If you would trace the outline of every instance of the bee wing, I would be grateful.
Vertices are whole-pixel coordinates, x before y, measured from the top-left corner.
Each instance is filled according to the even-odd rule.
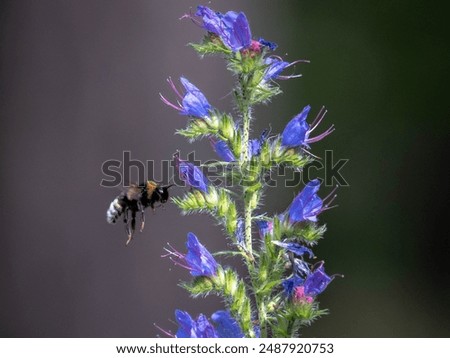
[[[126,194],[126,195],[129,200],[139,200],[142,192],[142,187],[136,184],[131,184],[128,189],[127,187]]]

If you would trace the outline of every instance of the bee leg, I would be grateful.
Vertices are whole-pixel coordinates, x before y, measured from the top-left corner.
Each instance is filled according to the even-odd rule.
[[[130,228],[130,224],[128,218],[129,211],[127,207],[124,213],[124,216],[125,230],[127,234],[127,240],[126,245],[130,244],[129,243],[132,239],[133,233],[131,229]]]
[[[129,227],[128,228],[129,232],[128,233],[128,239],[126,243],[127,246],[130,242],[132,240],[135,229],[136,219],[136,211],[132,210],[131,221],[131,231]]]
[[[145,224],[145,220],[144,207],[143,205],[139,203],[139,205],[138,205],[140,210],[141,216],[141,225],[140,232],[142,232],[144,228]]]

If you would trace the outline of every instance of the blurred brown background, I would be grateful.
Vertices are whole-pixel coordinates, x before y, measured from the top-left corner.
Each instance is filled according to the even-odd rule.
[[[173,311],[178,308],[208,315],[222,306],[218,299],[192,300],[176,283],[190,276],[160,256],[167,241],[182,250],[187,231],[194,231],[211,251],[227,247],[220,230],[208,216],[181,217],[174,205],[147,215],[147,227],[127,249],[124,245],[125,235],[122,225],[108,225],[105,220],[106,209],[119,190],[100,187],[102,162],[109,159],[121,159],[123,150],[130,150],[134,159],[159,161],[169,158],[177,148],[186,153],[194,148],[202,160],[213,157],[207,142],[190,145],[172,133],[187,120],[160,103],[158,93],[172,94],[164,79],[184,75],[203,90],[214,107],[231,111],[229,92],[233,81],[220,58],[200,58],[185,44],[201,40],[204,32],[189,21],[177,19],[197,2],[189,1],[86,0],[82,1],[1,1],[0,28],[0,142],[1,148],[0,337],[153,337],[160,333],[152,324],[175,330]],[[350,158],[343,172],[351,187],[339,189],[339,207],[320,216],[330,229],[314,253],[327,261],[327,272],[345,274],[345,279],[334,281],[321,298],[322,306],[330,308],[331,314],[303,331],[306,337],[448,337],[450,333],[448,244],[448,146],[449,140],[448,71],[449,56],[447,16],[439,1],[432,5],[419,1],[214,1],[210,6],[219,11],[244,10],[250,21],[253,35],[279,43],[277,53],[289,61],[308,57],[312,64],[296,67],[304,78],[281,83],[285,94],[275,99],[270,106],[256,109],[255,134],[270,124],[276,133],[306,104],[329,107],[326,124],[334,123],[338,131],[312,148],[320,156],[325,149],[334,149],[335,158]],[[294,196],[291,189],[278,188],[267,194],[267,212],[282,212]],[[184,193],[182,189],[173,188],[173,195]]]

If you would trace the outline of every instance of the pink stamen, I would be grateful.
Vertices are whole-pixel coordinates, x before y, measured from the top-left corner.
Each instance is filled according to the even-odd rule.
[[[336,277],[344,278],[345,276],[342,274],[334,274],[331,276],[330,277],[332,280]]]
[[[183,99],[183,96],[180,94],[173,81],[170,76],[167,80],[167,81],[171,87],[173,91],[177,94],[180,99]]]
[[[311,61],[307,60],[300,59],[295,61],[291,63],[289,63],[286,67],[286,68],[290,67],[298,63],[311,63],[309,62]]]
[[[177,261],[171,257],[168,258],[173,262],[173,263],[175,266],[179,266],[185,269],[190,270],[191,270],[191,267],[188,266],[181,263],[182,262]]]
[[[321,209],[319,213],[319,214],[325,211],[338,207],[338,205],[330,206],[337,196],[338,195],[334,194],[338,188],[337,184],[336,187],[323,199],[323,203],[325,203],[331,196],[331,198]]]
[[[283,61],[282,57],[281,57],[277,55],[273,55],[269,57],[272,58],[272,57],[278,59],[279,61]]]
[[[183,109],[179,103],[177,104],[179,105],[178,107],[172,103],[167,100],[161,93],[159,93],[160,97],[163,102],[163,103],[172,108],[173,108],[178,111],[183,110]]]
[[[324,202],[335,193],[338,188],[338,185],[336,185],[334,189],[323,199],[323,203]]]
[[[302,74],[297,74],[299,75],[288,75],[290,76],[279,75],[275,78],[278,80],[287,80],[297,78],[299,78],[303,76]]]
[[[306,139],[306,143],[314,143],[321,140],[330,134],[335,131],[334,125],[332,125],[329,129],[320,135],[316,136],[317,137],[309,138],[307,141]]]
[[[168,336],[172,338],[176,338],[176,336],[169,331],[167,331],[158,326],[155,322],[154,325],[154,326],[162,332]]]
[[[313,127],[308,131],[311,132],[318,126],[325,116],[327,112],[327,111],[324,106],[322,106],[319,112],[313,121],[310,126]]]
[[[199,19],[195,18],[192,12],[192,6],[189,10],[189,13],[187,13],[180,17],[179,20],[182,20],[186,18],[189,18],[194,24],[199,26],[202,27],[202,24]]]
[[[322,158],[318,156],[313,154],[307,150],[303,147],[302,150],[311,156],[317,159],[321,160]]]
[[[168,243],[167,244],[169,248],[164,248],[164,250],[168,253],[160,256],[163,257],[168,257],[172,261],[174,265],[179,266],[186,269],[191,270],[191,268],[181,262],[185,260],[185,255],[181,253],[175,249]],[[173,256],[179,260],[181,260],[179,261],[175,260],[172,256]]]
[[[183,258],[184,256],[184,255],[175,249],[169,244],[171,243],[167,243],[167,244],[169,248],[170,249],[164,248],[164,250],[169,253],[160,256],[163,257],[167,257],[171,255],[176,256],[178,258]]]
[[[297,74],[299,75],[281,75],[277,76],[277,79],[283,80],[287,80],[291,79],[298,78],[302,77],[302,74]],[[285,68],[285,69],[299,63],[310,63],[310,61],[308,60],[304,60],[300,59],[288,64]],[[280,61],[283,61],[281,57],[275,56],[273,57],[278,57]]]

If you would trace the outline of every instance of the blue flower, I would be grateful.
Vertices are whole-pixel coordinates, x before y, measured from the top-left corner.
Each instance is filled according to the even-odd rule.
[[[309,220],[307,221],[317,222],[317,217],[322,211],[323,202],[316,193],[317,193],[320,187],[320,181],[316,179],[309,182],[305,187],[296,197],[293,201],[289,209],[289,219],[290,223],[294,223]]]
[[[302,276],[304,273],[306,276],[305,280],[299,275],[298,270],[294,270],[293,276],[283,281],[282,284],[285,294],[290,299],[295,291],[297,293],[305,298],[310,297],[314,297],[318,295],[324,291],[328,285],[335,277],[340,275],[336,274],[330,277],[326,274],[322,261],[319,265],[315,270],[312,271],[308,269],[304,272],[302,272]],[[302,289],[297,292],[297,290],[300,286]]]
[[[228,311],[221,310],[215,312],[211,317],[217,332],[219,338],[243,338],[244,335],[237,321],[232,317]]]
[[[186,254],[181,253],[168,244],[169,248],[165,248],[166,254],[161,257],[165,257],[169,256],[173,263],[190,271],[190,273],[193,277],[197,277],[201,276],[206,277],[212,277],[216,275],[218,267],[219,266],[212,255],[199,241],[195,234],[190,232],[187,236],[186,246],[188,250]]]
[[[220,12],[216,12],[205,6],[198,6],[196,16],[202,17],[203,23],[203,27],[208,31],[220,37],[224,45],[229,48],[234,52],[250,47],[252,41],[250,28],[246,17],[243,12],[238,13],[233,11],[230,11],[225,14],[221,14]]]
[[[267,41],[265,39],[261,38],[259,38],[259,43],[263,46],[268,48],[273,51],[279,46],[277,44],[273,42]]]
[[[309,256],[309,258],[314,258],[314,254],[313,254],[312,250],[298,243],[292,242],[288,242],[272,241],[274,244],[287,250],[288,251],[293,253],[298,256],[303,256],[306,252]]]
[[[304,291],[306,295],[316,296],[324,291],[328,285],[334,278],[334,276],[331,277],[326,274],[324,269],[323,262],[321,262],[318,268],[309,274],[306,278],[304,282]]]
[[[161,100],[167,105],[179,111],[180,114],[182,115],[199,118],[207,119],[209,118],[209,114],[212,108],[206,98],[200,90],[185,78],[181,76],[180,81],[184,87],[185,91],[184,95],[180,94],[180,93],[173,82],[171,78],[167,79],[169,84],[175,93],[181,100],[181,105],[178,101],[176,105],[168,101],[165,97],[160,94]]]
[[[320,123],[326,114],[326,110],[322,107],[319,113],[311,125],[312,127],[305,121],[311,108],[308,104],[302,111],[302,112],[289,121],[284,130],[282,134],[282,145],[286,147],[296,147],[300,146],[310,148],[308,144],[316,142],[324,138],[333,132],[335,129],[333,125],[327,130],[323,133],[313,138],[308,138],[313,131]]]
[[[181,179],[185,181],[186,184],[194,188],[202,191],[206,193],[208,190],[208,180],[204,175],[200,168],[197,167],[193,164],[187,161],[181,160],[178,155],[175,155],[175,160],[179,173]]]
[[[259,235],[262,241],[264,239],[266,235],[272,235],[273,231],[273,223],[272,221],[262,220],[257,220],[256,223],[258,227],[259,233]]]
[[[178,338],[243,338],[244,336],[240,327],[236,320],[232,317],[228,311],[217,311],[210,317],[214,324],[211,324],[205,315],[200,314],[195,321],[186,311],[176,310],[175,313],[176,320],[178,324],[178,329],[175,337]]]
[[[223,16],[220,12],[216,12],[209,8],[205,6],[197,6],[196,16],[202,17],[203,22],[203,26],[207,31],[212,33],[218,35],[223,31],[222,26],[223,26],[222,21]]]
[[[293,118],[286,126],[282,134],[282,145],[288,147],[307,146],[306,141],[308,138],[309,124],[305,121],[311,108],[308,104],[302,111],[302,112]]]
[[[254,156],[259,156],[261,152],[261,149],[263,145],[267,139],[269,133],[267,129],[261,133],[260,138],[252,139],[249,142],[249,154],[250,158]]]
[[[198,239],[194,234],[190,232],[187,237],[186,248],[187,246],[188,251],[185,257],[186,264],[190,270],[191,275],[195,277],[198,276],[215,276],[217,271],[218,265],[217,263],[209,251],[200,243]]]
[[[266,65],[268,65],[265,71],[263,79],[264,81],[268,81],[272,79],[276,79],[281,72],[287,67],[289,66],[289,63],[273,57],[269,57],[264,60]]]
[[[225,161],[226,162],[231,162],[236,161],[236,159],[233,153],[225,141],[221,140],[216,140],[210,137],[210,141],[215,151],[221,160]]]
[[[218,336],[216,331],[214,327],[203,314],[200,314],[197,320],[193,320],[191,316],[187,312],[179,310],[176,310],[175,313],[176,320],[179,326],[178,330],[175,336],[178,338],[217,338]]]
[[[291,297],[293,293],[295,288],[303,284],[304,280],[298,276],[294,274],[293,276],[287,279],[283,280],[282,284],[286,297],[290,298]]]
[[[302,77],[302,74],[294,75],[281,75],[281,72],[285,69],[298,63],[309,63],[309,60],[298,60],[291,63],[285,62],[279,57],[272,56],[274,57],[269,57],[265,58],[264,62],[267,66],[263,78],[263,82],[267,82],[270,80],[277,80],[275,79],[285,80]]]

